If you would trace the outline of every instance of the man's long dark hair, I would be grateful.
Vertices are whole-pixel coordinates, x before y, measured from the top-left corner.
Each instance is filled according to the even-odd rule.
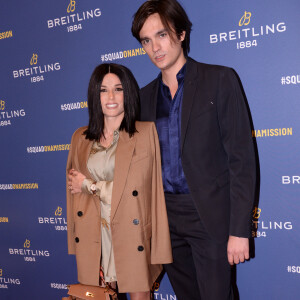
[[[131,71],[124,66],[112,63],[110,64],[102,64],[96,67],[91,76],[88,89],[88,100],[89,122],[87,130],[83,133],[86,135],[86,139],[93,140],[99,140],[104,134],[104,117],[100,100],[100,94],[101,86],[104,76],[109,73],[115,74],[120,80],[122,85],[124,97],[124,117],[121,123],[119,130],[125,130],[132,137],[136,131],[135,121],[139,120],[140,114],[140,108],[139,87]]]
[[[185,11],[179,3],[175,0],[149,0],[144,3],[138,10],[135,14],[131,30],[134,37],[141,43],[139,34],[146,20],[149,16],[153,14],[158,13],[165,28],[171,33],[175,31],[177,37],[179,40],[181,35],[185,30],[185,38],[182,42],[182,49],[186,58],[190,50],[190,36],[192,25]]]

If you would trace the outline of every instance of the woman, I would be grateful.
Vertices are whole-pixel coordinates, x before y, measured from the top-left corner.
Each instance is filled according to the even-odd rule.
[[[149,122],[138,122],[139,108],[139,90],[135,79],[130,71],[126,67],[115,64],[102,64],[95,68],[90,80],[88,91],[89,123],[88,127],[79,128],[73,135],[67,164],[67,187],[68,248],[70,254],[76,254],[79,283],[99,286],[99,271],[101,280],[108,284],[117,282],[119,293],[130,293],[131,300],[150,299],[150,290],[155,280],[162,270],[161,264],[172,263],[172,258],[168,224],[162,185],[159,144],[154,124]]]

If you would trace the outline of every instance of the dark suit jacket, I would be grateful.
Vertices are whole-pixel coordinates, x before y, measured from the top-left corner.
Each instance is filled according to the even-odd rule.
[[[219,242],[227,240],[229,235],[241,237],[251,237],[251,213],[253,204],[256,178],[255,158],[254,149],[248,112],[244,97],[237,77],[232,69],[221,66],[199,63],[188,57],[184,82],[184,93],[182,102],[181,133],[181,153],[183,170],[193,199],[201,219],[211,236]],[[155,79],[141,90],[141,117],[143,121],[156,121],[156,108],[159,80]]]

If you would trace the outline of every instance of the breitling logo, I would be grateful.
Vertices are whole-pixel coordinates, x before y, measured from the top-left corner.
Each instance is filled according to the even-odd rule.
[[[67,12],[70,13],[70,12],[74,12],[75,10],[76,1],[72,0],[70,0],[70,2],[67,8]]]
[[[33,54],[30,60],[30,66],[32,67],[16,70],[13,71],[13,77],[16,78],[20,78],[29,76],[29,77],[34,76],[34,80],[33,77],[31,78],[31,82],[37,82],[43,80],[44,80],[45,73],[47,73],[55,71],[59,71],[61,68],[61,66],[59,62],[41,65],[37,65],[38,61],[38,54],[34,53]],[[37,78],[38,75],[38,80]]]
[[[239,20],[238,24],[238,28],[226,32],[222,32],[210,34],[209,38],[211,44],[222,43],[231,41],[235,41],[237,49],[242,49],[255,47],[259,44],[257,38],[265,36],[270,36],[274,34],[285,32],[287,29],[285,22],[280,22],[269,24],[256,24],[252,27],[248,27],[251,21],[252,13],[248,11],[245,11],[242,16]]]
[[[5,108],[5,101],[1,100],[0,101],[0,110],[4,110]]]
[[[67,31],[69,32],[73,32],[83,28],[82,22],[96,18],[100,17],[101,16],[101,12],[100,8],[97,8],[89,10],[82,11],[78,10],[75,13],[76,7],[76,1],[74,0],[70,0],[70,1],[67,7],[67,11],[68,15],[57,18],[51,19],[47,21],[48,29],[57,27],[62,26],[67,26]]]
[[[153,287],[152,285],[151,291],[154,292],[155,290],[155,292],[159,291],[160,283],[158,282],[154,282]]]
[[[261,213],[261,209],[257,207],[255,207],[253,211],[253,218],[255,219],[259,219]]]
[[[62,214],[62,208],[58,206],[55,212],[55,216],[61,216]]]
[[[259,207],[254,207],[252,217],[253,217],[252,222],[252,237],[259,238],[266,238],[268,233],[268,231],[273,230],[277,231],[282,230],[292,230],[293,226],[291,221],[284,221],[286,222],[280,221],[260,221],[261,219],[262,209],[258,208]]]
[[[26,239],[24,243],[24,248],[30,248],[30,240],[28,240]]]
[[[67,223],[66,218],[61,215],[63,215],[63,211],[62,207],[58,206],[54,212],[55,217],[38,217],[38,223],[41,224],[53,225],[54,229],[58,231],[66,231],[67,229]]]
[[[28,249],[31,247],[31,243],[30,240],[26,239],[23,245],[24,248],[19,249],[11,248],[7,249],[9,250],[9,254],[12,255],[24,256],[24,260],[30,262],[35,262],[37,257],[41,256],[48,257],[50,256],[50,254],[48,250],[42,250]]]
[[[33,54],[33,55],[30,61],[30,65],[36,65],[37,64],[37,60],[38,56],[37,54]]]
[[[240,26],[245,26],[249,24],[250,22],[251,16],[251,12],[249,12],[245,11],[244,15],[242,17],[239,21],[239,26],[242,27]]]
[[[8,285],[20,285],[21,283],[19,279],[11,278],[2,277],[5,275],[3,275],[3,271],[4,270],[0,269],[0,289],[3,288],[7,289],[8,287]]]

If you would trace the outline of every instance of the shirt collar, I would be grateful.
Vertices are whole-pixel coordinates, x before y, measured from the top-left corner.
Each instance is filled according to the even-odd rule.
[[[111,148],[111,147],[115,145],[119,138],[119,133],[120,133],[119,129],[115,129],[117,130],[114,130],[113,140],[111,144],[107,147],[103,147],[99,141],[95,141],[94,145],[95,147],[96,148],[97,148],[101,150],[107,150]]]
[[[186,71],[186,62],[181,69],[179,71],[176,76],[178,83],[178,87],[181,84],[184,79],[184,78]],[[163,83],[162,78],[162,73],[160,72],[158,76],[158,78],[161,84],[163,84],[163,86],[167,86]]]

